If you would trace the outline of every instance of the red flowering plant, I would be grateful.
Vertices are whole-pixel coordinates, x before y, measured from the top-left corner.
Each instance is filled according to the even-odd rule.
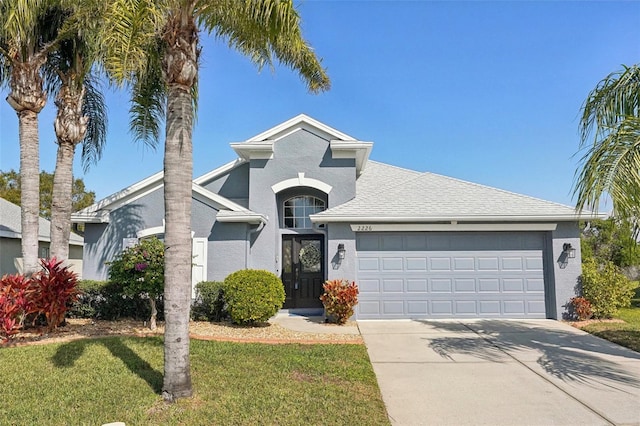
[[[50,259],[40,259],[42,270],[32,275],[27,297],[33,305],[31,312],[36,312],[45,315],[47,323],[47,329],[49,333],[63,322],[68,307],[68,303],[77,300],[78,292],[77,286],[78,282],[77,274],[70,270],[69,266],[63,266],[64,260],[57,260],[55,257]]]
[[[151,308],[150,329],[156,329],[157,307],[157,301],[164,291],[164,243],[155,237],[140,241],[138,245],[125,249],[113,262],[109,263],[109,280],[122,286],[123,294],[148,298]]]
[[[353,308],[358,302],[357,297],[359,293],[358,287],[355,282],[350,282],[344,279],[327,280],[323,285],[324,293],[320,298],[324,306],[328,319],[339,324],[345,324],[354,312]]]
[[[0,280],[0,343],[7,340],[19,332],[23,326],[26,316],[34,310],[33,304],[29,297],[31,281],[23,275],[15,274],[13,275],[4,275]]]

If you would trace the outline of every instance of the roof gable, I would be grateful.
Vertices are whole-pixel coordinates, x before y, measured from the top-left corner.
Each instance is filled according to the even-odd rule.
[[[356,162],[356,174],[360,175],[368,160],[373,144],[369,142],[363,142],[324,124],[304,114],[301,114],[243,142],[231,143],[230,145],[242,159],[248,160],[255,159],[268,160],[273,158],[274,150],[274,144],[279,140],[299,131],[306,131],[330,142],[330,147],[333,158],[347,159],[352,157]]]

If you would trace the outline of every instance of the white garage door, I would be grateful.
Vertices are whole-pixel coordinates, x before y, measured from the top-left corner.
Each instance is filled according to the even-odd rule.
[[[358,310],[358,319],[411,318],[546,318],[543,258],[544,235],[540,233],[521,233],[507,232],[478,233],[411,232],[405,233],[357,233],[357,280],[360,291]]]

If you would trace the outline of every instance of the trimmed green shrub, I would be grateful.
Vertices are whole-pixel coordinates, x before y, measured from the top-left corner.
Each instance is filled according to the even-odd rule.
[[[283,283],[275,274],[264,270],[241,270],[228,275],[224,281],[224,297],[227,303],[227,309],[231,318],[234,323],[246,325],[266,321],[275,314],[283,306],[285,295]]]
[[[609,261],[605,262],[603,266],[599,268],[594,259],[589,259],[583,262],[581,281],[583,296],[590,302],[594,318],[610,318],[616,314],[619,308],[630,306],[631,300],[634,293],[632,282],[629,280],[620,272],[618,267]]]
[[[354,312],[353,308],[358,302],[357,298],[359,293],[358,287],[355,282],[350,282],[344,279],[327,280],[323,285],[324,293],[320,297],[326,312],[329,321],[344,325]]]
[[[76,301],[71,304],[67,312],[67,316],[71,318],[89,318],[99,320],[117,320],[123,318],[129,318],[139,320],[148,320],[151,314],[150,306],[147,301],[136,296],[129,296],[124,294],[121,285],[106,281],[100,281],[84,280],[79,282],[78,288],[80,292]],[[163,320],[163,302],[161,297],[157,303],[158,313],[158,319]]]
[[[226,303],[224,297],[224,282],[203,281],[196,285],[196,298],[193,304],[191,312],[193,320],[200,321],[207,321],[218,322],[228,318],[228,314],[226,310]]]

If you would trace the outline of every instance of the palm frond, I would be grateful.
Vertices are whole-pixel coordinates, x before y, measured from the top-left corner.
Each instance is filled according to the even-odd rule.
[[[330,81],[325,71],[310,45],[303,38],[300,27],[300,18],[291,0],[271,0],[255,1],[221,0],[215,2],[199,1],[196,7],[200,25],[207,31],[228,42],[230,46],[248,57],[259,67],[273,64],[273,57],[285,65],[297,71],[310,90],[315,93],[330,88]]]
[[[623,70],[612,73],[599,82],[597,86],[590,92],[582,108],[582,114],[580,123],[581,145],[587,144],[590,134],[594,134],[595,140],[600,139],[628,117],[640,117],[640,67],[634,65],[629,67],[625,66]]]
[[[88,118],[86,134],[82,142],[82,157],[83,169],[86,172],[92,164],[96,164],[101,157],[106,141],[108,122],[107,106],[101,89],[101,85],[98,77],[89,72],[85,77],[83,82],[85,90],[83,105],[83,114]]]
[[[616,214],[626,217],[637,214],[640,207],[640,118],[630,116],[625,118],[618,126],[587,149],[580,161],[580,168],[576,175],[574,194],[577,198],[576,205],[578,209],[588,208],[597,211],[599,202],[607,193],[610,197]]]
[[[160,55],[158,48],[147,55],[147,62],[145,68],[140,72],[136,74],[133,80],[131,105],[130,110],[130,128],[136,141],[141,141],[151,147],[156,147],[160,138],[161,127],[165,117],[166,93],[166,89],[161,70]]]
[[[133,79],[135,75],[141,75],[147,68],[147,54],[156,47],[156,39],[167,19],[167,11],[162,2],[155,2],[151,0],[112,0],[105,11],[103,26],[103,31],[100,38],[103,45],[105,67],[113,80],[119,85]]]

